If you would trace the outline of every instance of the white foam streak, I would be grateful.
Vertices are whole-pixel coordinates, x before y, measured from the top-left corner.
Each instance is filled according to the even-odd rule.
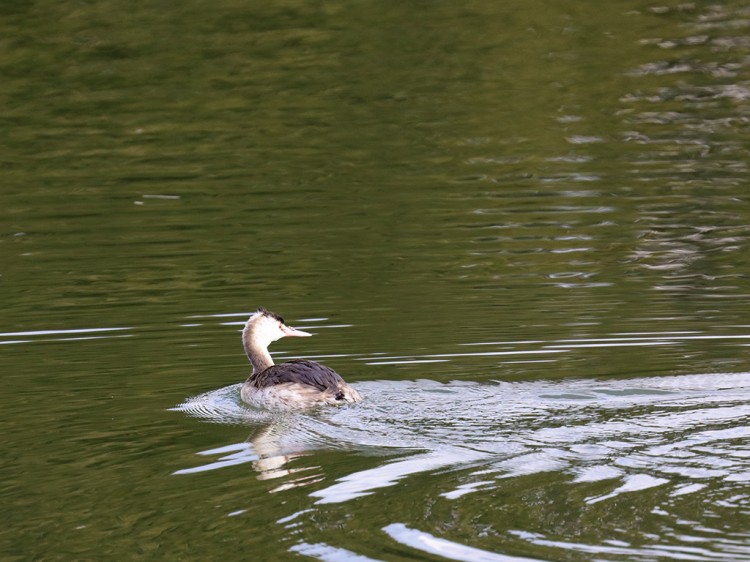
[[[242,464],[250,462],[257,461],[259,458],[249,443],[240,443],[198,452],[197,454],[206,456],[220,454],[231,453],[214,462],[189,468],[176,470],[171,474],[175,475],[192,474],[209,471]]]
[[[584,501],[588,504],[592,504],[609,499],[613,498],[623,493],[638,491],[666,484],[670,481],[664,478],[658,478],[645,474],[638,474],[625,477],[625,483],[614,490],[610,493],[595,497],[589,498]]]
[[[406,459],[387,463],[376,468],[353,473],[341,479],[337,483],[312,493],[313,497],[320,498],[316,503],[320,504],[333,503],[339,503],[366,495],[376,489],[392,486],[407,476],[414,474],[473,461],[487,457],[487,454],[457,447],[411,456]]]
[[[301,542],[288,549],[292,552],[327,562],[382,562],[379,560],[360,555],[346,549],[334,547],[324,543],[312,543]]]
[[[408,528],[405,524],[395,523],[382,528],[386,533],[397,542],[426,553],[443,557],[460,562],[541,562],[537,559],[511,556],[498,553],[491,552],[437,537],[425,532]]]
[[[74,329],[52,330],[43,330],[19,332],[10,332],[0,333],[0,337],[34,336],[56,335],[69,334],[81,334],[101,332],[129,330],[134,329],[131,327],[111,327],[109,328],[94,328]]]

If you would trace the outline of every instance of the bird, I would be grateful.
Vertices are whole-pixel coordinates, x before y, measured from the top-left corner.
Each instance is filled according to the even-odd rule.
[[[358,391],[344,381],[342,377],[332,369],[314,361],[306,360],[293,360],[279,364],[274,363],[267,349],[269,345],[283,337],[307,337],[313,334],[288,326],[281,316],[260,306],[248,319],[242,332],[242,339],[245,351],[253,369],[252,373],[242,386],[240,394],[242,400],[249,405],[270,410],[296,410],[325,405],[341,405],[361,402],[363,398]]]

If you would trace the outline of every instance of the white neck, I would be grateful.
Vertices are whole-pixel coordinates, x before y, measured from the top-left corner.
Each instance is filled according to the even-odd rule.
[[[261,341],[259,330],[255,330],[256,326],[249,322],[243,330],[242,336],[245,352],[253,367],[253,374],[257,374],[274,365],[274,363],[267,348],[271,342],[265,342]]]

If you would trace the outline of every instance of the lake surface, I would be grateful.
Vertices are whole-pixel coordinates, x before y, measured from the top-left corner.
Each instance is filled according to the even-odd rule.
[[[3,560],[85,560],[560,561],[749,560],[750,556],[750,148],[750,10],[745,3],[563,2],[180,2],[39,2],[0,4],[0,120],[0,304],[0,428],[2,434],[0,554]],[[316,337],[274,343],[274,358],[314,358],[338,370],[367,397],[361,405],[282,415],[253,410],[239,401],[239,385],[250,373],[238,333],[249,314],[262,304]]]

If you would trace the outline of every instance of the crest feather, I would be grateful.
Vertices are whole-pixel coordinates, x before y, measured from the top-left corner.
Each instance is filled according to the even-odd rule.
[[[255,312],[274,319],[282,323],[282,324],[286,324],[286,323],[283,318],[279,315],[261,306],[260,308]]]

